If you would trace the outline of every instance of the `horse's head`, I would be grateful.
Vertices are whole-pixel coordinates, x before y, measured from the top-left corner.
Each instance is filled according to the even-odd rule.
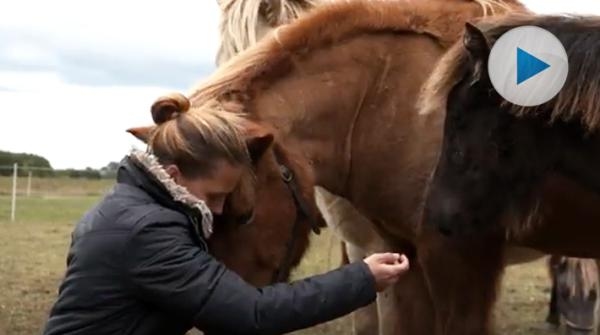
[[[472,25],[467,25],[462,43],[458,44],[442,59],[427,85],[423,100],[430,98],[436,103],[424,109],[425,114],[436,105],[446,112],[442,149],[430,188],[425,214],[425,220],[447,234],[460,234],[497,226],[502,215],[511,212],[522,215],[528,213],[539,189],[549,172],[556,172],[600,193],[600,178],[597,173],[600,168],[600,138],[597,130],[600,125],[600,97],[596,80],[585,80],[600,75],[600,65],[590,54],[600,55],[600,46],[590,41],[599,38],[600,19],[595,18],[572,18],[561,16],[540,16],[516,15],[492,23],[484,32]],[[507,31],[521,25],[534,25],[550,30],[562,43],[569,57],[569,73],[562,89],[554,98],[538,106],[520,106],[509,103],[495,91],[488,74],[488,60],[492,44]],[[583,80],[591,84],[582,85]]]
[[[248,120],[247,125],[246,140],[253,163],[252,169],[242,181],[239,186],[228,198],[222,215],[215,218],[214,232],[208,242],[211,252],[220,260],[252,284],[260,286],[276,281],[286,281],[292,269],[299,263],[307,248],[311,229],[318,232],[325,224],[314,200],[312,178],[305,166],[294,154],[284,149],[274,141],[273,133],[265,125]],[[144,143],[153,127],[138,127],[127,130]]]
[[[598,297],[599,284],[598,269],[596,260],[590,259],[573,258],[561,256],[553,256],[550,263],[550,269],[555,288],[556,308],[565,327],[566,333],[571,335],[596,334],[598,311],[600,304]]]
[[[501,215],[512,203],[528,195],[532,185],[539,177],[540,169],[545,162],[541,158],[541,153],[536,152],[534,128],[525,120],[521,120],[506,111],[502,104],[503,100],[494,89],[489,79],[487,71],[487,60],[490,50],[490,44],[484,34],[474,26],[467,25],[463,45],[467,52],[461,56],[460,67],[454,69],[455,83],[448,92],[446,103],[446,115],[442,148],[429,190],[425,213],[426,222],[433,225],[446,234],[462,234],[484,229],[498,222]]]
[[[246,182],[228,198],[223,216],[215,225],[215,236],[208,241],[213,253],[232,269],[254,284],[263,285],[270,282],[287,280],[292,269],[298,265],[308,246],[311,230],[317,233],[326,225],[315,203],[312,177],[308,172],[304,163],[294,154],[273,141],[273,134],[262,125],[249,121],[248,143],[253,162],[251,174],[255,177]],[[245,221],[244,213],[252,212],[251,221]],[[265,137],[270,139],[266,146]]]

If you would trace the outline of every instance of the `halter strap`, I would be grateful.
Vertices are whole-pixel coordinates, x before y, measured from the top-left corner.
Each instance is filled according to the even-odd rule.
[[[279,266],[272,276],[272,283],[283,281],[285,279],[285,275],[290,271],[293,253],[296,243],[302,218],[306,218],[311,226],[311,228],[316,235],[320,234],[320,228],[312,215],[311,216],[307,205],[302,197],[292,171],[285,165],[280,163],[279,167],[282,179],[287,186],[291,193],[296,207],[296,219],[292,227],[291,234],[289,239],[286,244],[286,253]]]

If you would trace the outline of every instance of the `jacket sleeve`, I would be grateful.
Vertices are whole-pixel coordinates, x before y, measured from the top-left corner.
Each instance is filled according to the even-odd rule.
[[[279,334],[309,327],[347,314],[374,301],[376,295],[374,279],[365,262],[359,261],[329,272],[292,283],[282,283],[260,288],[250,285],[194,243],[186,227],[180,223],[153,223],[133,234],[125,251],[127,276],[134,292],[142,300],[184,320],[188,320],[200,329],[212,334]]]

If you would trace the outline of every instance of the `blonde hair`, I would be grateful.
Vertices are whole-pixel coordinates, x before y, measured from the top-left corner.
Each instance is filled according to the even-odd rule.
[[[248,164],[250,160],[243,134],[244,118],[233,113],[225,111],[217,101],[212,101],[199,107],[190,108],[190,101],[179,92],[158,98],[154,103],[151,110],[153,119],[157,126],[153,130],[148,140],[148,146],[150,150],[158,159],[161,164],[175,164],[185,176],[192,177],[210,174],[213,170],[217,161],[224,159],[231,164],[236,165]]]
[[[221,38],[221,44],[219,48],[216,61],[217,65],[221,65],[234,56],[255,44],[265,35],[269,33],[275,28],[281,25],[289,23],[321,2],[327,0],[271,0],[267,1],[257,0],[217,0],[221,11],[221,20],[219,26]]]

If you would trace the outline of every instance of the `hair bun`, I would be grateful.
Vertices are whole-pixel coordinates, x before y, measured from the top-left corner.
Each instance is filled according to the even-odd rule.
[[[157,125],[168,121],[177,117],[182,113],[184,113],[188,111],[190,107],[190,103],[188,99],[183,94],[177,93],[173,93],[168,95],[158,98],[153,104],[151,108],[151,112],[153,120]]]

